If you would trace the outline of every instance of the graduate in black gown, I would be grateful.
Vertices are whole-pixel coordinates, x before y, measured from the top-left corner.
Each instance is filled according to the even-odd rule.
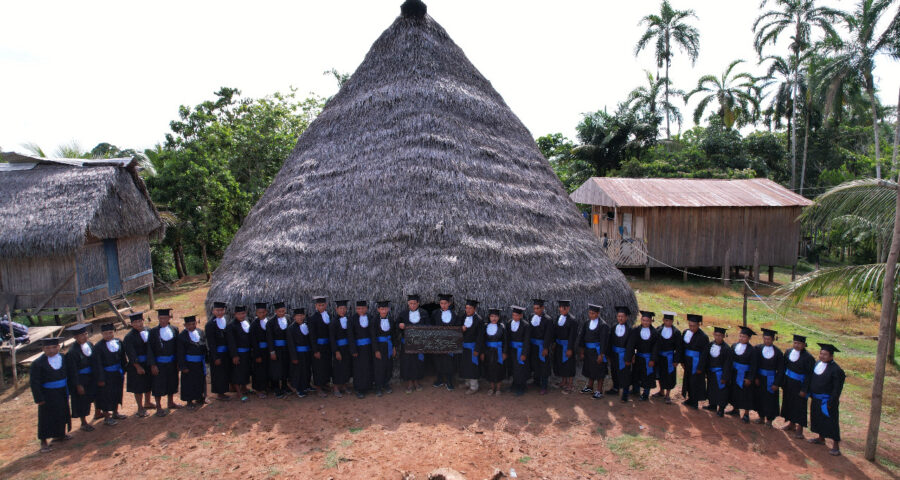
[[[840,397],[843,388],[846,374],[834,360],[834,353],[841,351],[829,344],[819,343],[821,348],[817,362],[813,369],[809,393],[811,398],[810,411],[810,430],[814,433],[819,434],[817,438],[809,439],[809,443],[825,445],[825,439],[829,438],[833,440],[832,449],[828,452],[834,456],[841,455],[839,446],[841,439],[840,434],[839,411]]]
[[[583,325],[579,338],[580,356],[583,361],[582,373],[587,379],[587,383],[580,393],[591,394],[595,400],[603,397],[602,389],[604,379],[607,373],[608,368],[606,360],[606,354],[609,338],[609,326],[598,317],[602,307],[598,305],[590,304],[588,310],[588,319]],[[596,390],[593,388],[596,381]]]
[[[568,394],[574,391],[573,379],[576,372],[576,358],[574,354],[577,346],[577,338],[580,326],[578,321],[570,312],[570,300],[558,300],[558,315],[554,326],[553,369],[555,374],[563,379],[560,384],[562,394]]]
[[[656,374],[655,367],[657,363],[658,351],[658,334],[651,324],[655,313],[648,311],[640,311],[641,323],[633,329],[634,346],[635,352],[632,365],[632,378],[633,394],[640,388],[644,389],[640,394],[641,401],[649,401],[649,391],[656,385]]]
[[[38,423],[37,427],[38,437],[41,443],[41,453],[52,451],[48,440],[53,439],[59,441],[66,440],[72,438],[65,432],[71,429],[71,420],[69,404],[69,392],[67,382],[70,371],[63,356],[59,354],[59,337],[41,339],[41,345],[44,353],[32,363],[30,370],[30,386],[34,401],[38,406]]]
[[[479,302],[471,299],[467,299],[462,323],[463,339],[463,351],[458,357],[458,369],[459,377],[467,384],[466,395],[477,393],[479,386],[479,378],[481,377],[478,345],[481,340],[485,323],[476,310]]]
[[[176,356],[181,379],[180,390],[181,399],[186,402],[188,410],[193,410],[202,404],[207,403],[206,397],[207,385],[206,377],[209,354],[205,333],[197,327],[196,316],[184,316],[184,329],[176,339]]]
[[[437,373],[437,376],[433,386],[437,388],[443,386],[452,391],[455,387],[453,378],[456,368],[456,359],[454,354],[433,354],[433,359]],[[431,324],[435,326],[454,327],[460,327],[462,323],[462,319],[457,317],[454,313],[453,308],[452,295],[448,294],[439,294],[439,308],[432,312],[431,320]]]
[[[407,309],[401,312],[397,320],[400,337],[401,346],[400,361],[400,377],[407,382],[406,394],[412,393],[414,389],[418,391],[422,389],[421,381],[424,377],[425,367],[425,355],[421,353],[407,353],[405,350],[405,337],[406,327],[410,326],[427,325],[430,321],[425,311],[420,309],[420,296],[416,294],[407,295]]]
[[[348,335],[353,362],[353,384],[357,398],[362,399],[368,391],[372,388],[374,371],[373,369],[375,336],[374,321],[369,319],[368,312],[368,303],[364,300],[358,300],[356,304],[356,313],[351,319]]]
[[[707,395],[709,403],[704,409],[716,412],[719,417],[723,417],[729,398],[729,385],[731,381],[732,361],[732,349],[724,342],[727,328],[719,327],[714,327],[713,342],[710,343],[706,353],[707,357]]]
[[[272,387],[269,376],[270,350],[267,335],[267,330],[269,323],[267,303],[255,303],[255,317],[251,325],[251,356],[252,360],[251,375],[251,387],[256,393],[258,397],[262,399],[267,397],[267,393]]]
[[[781,416],[789,423],[782,430],[795,432],[795,438],[803,438],[803,428],[807,426],[809,388],[815,364],[815,360],[806,348],[806,336],[794,334],[793,339],[793,348],[785,354],[785,367],[782,388],[782,397]]]
[[[275,313],[275,317],[267,327],[267,340],[269,348],[269,376],[274,388],[276,398],[284,398],[288,390],[288,385],[290,369],[290,358],[287,346],[287,330],[291,322],[287,319],[287,310],[284,302],[276,302],[273,306]]]
[[[699,401],[706,400],[706,374],[705,370],[706,354],[709,345],[709,338],[700,328],[703,319],[701,315],[687,314],[689,328],[682,333],[683,352],[682,363],[684,371],[682,386],[682,394],[685,398],[684,404],[691,408],[697,409]]]
[[[127,365],[127,360],[122,342],[114,337],[115,327],[111,322],[101,326],[102,340],[95,345],[94,353],[98,358],[98,376],[97,381],[98,389],[95,404],[96,408],[104,419],[104,425],[117,425],[117,420],[126,418],[128,416],[118,413],[118,407],[122,404],[124,380],[124,370]]]
[[[299,399],[307,396],[307,391],[310,387],[311,362],[314,339],[311,329],[306,321],[305,308],[294,308],[293,313],[293,322],[289,327],[286,334],[287,348],[290,360],[289,374],[290,380],[289,384]]]
[[[779,414],[779,386],[783,383],[784,369],[784,360],[783,353],[773,343],[778,332],[768,329],[762,329],[763,335],[763,344],[756,346],[757,375],[754,380],[754,408],[760,417],[754,423],[761,424],[765,423],[768,427],[772,427],[772,422]]]
[[[671,391],[677,384],[677,365],[682,362],[682,352],[683,344],[681,331],[674,327],[675,312],[663,311],[663,325],[658,328],[658,352],[656,370],[660,390],[653,396],[658,397],[665,397],[665,404],[671,404]]]
[[[150,329],[148,345],[149,350],[148,357],[148,362],[150,366],[151,382],[151,389],[157,405],[156,417],[165,417],[171,409],[178,409],[182,406],[174,401],[174,396],[178,389],[179,378],[176,358],[178,329],[170,324],[171,314],[170,309],[157,309],[159,325]],[[163,396],[167,397],[167,408],[162,408],[162,400]]]
[[[531,325],[523,319],[525,308],[518,306],[511,306],[511,319],[508,325],[508,357],[509,373],[512,379],[511,389],[515,396],[521,396],[525,393],[530,375],[530,358],[531,353],[530,334]],[[570,361],[575,362],[574,356]]]
[[[313,385],[318,393],[319,397],[327,397],[332,375],[332,360],[333,356],[330,338],[330,325],[332,321],[331,315],[327,309],[327,297],[319,296],[313,299],[316,311],[311,314],[307,321],[313,339],[312,350],[313,348],[312,365]]]
[[[330,323],[330,340],[333,359],[332,364],[333,395],[339,398],[348,392],[348,384],[352,375],[352,356],[349,341],[349,329],[350,323],[348,313],[348,300],[337,300],[335,313],[337,318]]]
[[[68,385],[71,401],[71,417],[81,419],[81,430],[89,432],[96,429],[87,422],[87,417],[91,412],[91,408],[96,396],[97,384],[97,371],[99,367],[96,357],[93,353],[94,347],[88,340],[88,324],[78,324],[66,329],[73,333],[76,342],[66,353],[66,363],[69,369],[68,380]]]
[[[740,411],[745,410],[741,418],[744,423],[750,423],[749,411],[754,408],[754,381],[757,369],[757,357],[756,350],[750,343],[751,337],[756,334],[753,330],[747,327],[742,327],[739,336],[739,341],[732,346],[732,367],[730,391],[730,402],[733,407],[727,414],[737,416],[741,415]]]
[[[613,383],[612,388],[605,393],[615,395],[621,390],[621,402],[628,402],[632,373],[631,373],[636,331],[628,327],[628,317],[631,313],[628,306],[616,306],[616,324],[611,328],[607,354],[609,361],[609,368]]]
[[[247,386],[250,382],[251,374],[251,347],[252,343],[251,324],[247,317],[247,306],[235,306],[234,311],[234,320],[228,326],[226,330],[226,338],[231,364],[231,374],[230,383],[242,402],[247,402]]]
[[[398,342],[396,323],[390,318],[390,301],[383,300],[377,302],[378,319],[373,326],[375,332],[376,342],[374,350],[373,369],[373,378],[377,396],[381,396],[385,393],[393,393],[390,384],[393,372],[393,360],[396,356],[396,350]]]
[[[500,309],[492,307],[489,311],[489,323],[485,325],[485,330],[482,343],[479,348],[485,379],[492,385],[488,395],[500,395],[500,383],[507,377],[507,369],[505,365],[508,355],[508,339],[506,326],[500,320]]]
[[[229,390],[231,377],[232,360],[228,353],[227,334],[228,320],[225,315],[226,304],[222,302],[214,302],[211,316],[207,321],[205,327],[205,334],[210,357],[210,391],[216,394],[218,399],[224,401],[230,400],[226,394]]]
[[[123,343],[128,362],[126,370],[126,391],[133,394],[138,409],[136,414],[139,418],[148,416],[147,407],[151,407],[151,378],[148,359],[149,351],[148,345],[149,339],[149,332],[144,328],[143,312],[138,312],[130,314],[131,330],[124,336]]]
[[[550,352],[554,339],[553,319],[545,313],[545,301],[541,299],[533,299],[533,312],[529,322],[531,326],[531,337],[530,341],[533,353],[530,358],[532,375],[534,384],[540,389],[540,394],[544,396],[547,392],[549,377],[551,373],[552,359]]]

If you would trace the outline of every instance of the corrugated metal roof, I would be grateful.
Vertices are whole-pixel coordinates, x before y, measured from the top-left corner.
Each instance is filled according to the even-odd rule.
[[[773,207],[806,206],[813,202],[795,193],[768,179],[725,180],[721,179],[670,179],[648,178],[592,177],[569,196],[574,202],[579,203],[611,207]]]

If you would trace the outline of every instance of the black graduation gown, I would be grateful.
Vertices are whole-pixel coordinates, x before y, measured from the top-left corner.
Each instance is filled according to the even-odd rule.
[[[714,350],[715,342],[711,342],[706,352],[707,358],[707,395],[711,406],[723,408],[728,404],[729,396],[729,387],[731,382],[732,360],[732,351],[728,344],[724,342],[719,346],[720,348],[717,356],[714,356]]]
[[[456,355],[452,354],[433,354],[433,357],[437,373],[440,375],[454,375],[456,368]],[[452,307],[448,310],[451,315],[451,319],[449,323],[442,322],[442,310],[438,309],[432,312],[431,321],[432,325],[437,326],[461,326],[463,319],[454,314]]]
[[[472,318],[471,327],[466,327],[463,333],[463,352],[459,355],[458,372],[461,379],[473,380],[481,377],[480,359],[474,357],[474,351],[482,352],[478,348],[483,335],[483,331],[485,324],[483,318],[476,313]],[[465,326],[467,316],[462,316],[462,325]]]
[[[373,326],[375,331],[376,343],[376,351],[380,352],[381,359],[373,358],[374,380],[375,386],[379,388],[388,386],[392,377],[393,369],[393,350],[399,342],[396,334],[397,330],[396,325],[389,317],[386,317],[388,322],[386,331],[382,324],[382,320],[379,315]]]
[[[682,348],[683,344],[681,332],[676,327],[671,327],[671,335],[668,339],[663,337],[664,325],[657,328],[658,336],[658,353],[656,367],[655,369],[659,380],[660,388],[664,390],[669,390],[673,388],[677,385],[677,366],[682,360]]]
[[[151,378],[148,359],[148,354],[149,332],[147,332],[148,342],[144,341],[137,330],[131,329],[124,337],[123,342],[125,349],[125,353],[128,361],[126,371],[126,392],[142,394],[150,391],[151,387]],[[139,364],[144,370],[144,374],[138,374],[135,364]]]
[[[534,324],[533,315],[527,319],[531,326],[531,343],[535,353],[531,357],[531,369],[535,380],[541,377],[549,377],[551,373],[552,357],[550,353],[554,337],[553,320],[546,314],[542,315],[537,326]],[[547,356],[542,355],[545,348],[548,351]]]
[[[706,353],[709,343],[709,339],[706,333],[699,329],[696,333],[692,335],[689,342],[684,341],[688,334],[689,330],[683,332],[682,337],[683,351],[682,363],[684,370],[682,385],[682,395],[690,401],[695,402],[706,400],[706,373],[705,369],[706,357]]]
[[[229,360],[231,363],[231,370],[230,383],[237,385],[246,385],[250,383],[251,369],[251,352],[252,338],[251,333],[252,325],[248,320],[247,331],[242,328],[241,322],[235,320],[230,323],[226,329],[226,337],[228,346]],[[239,363],[235,366],[233,362],[234,357],[238,357]]]
[[[485,379],[490,382],[497,383],[503,381],[507,375],[507,369],[505,362],[511,360],[502,360],[502,353],[508,353],[508,331],[502,322],[498,322],[496,331],[492,336],[488,332],[488,327],[490,324],[485,325],[485,331],[482,339],[482,343],[479,347],[479,352],[484,354],[483,371]]]
[[[330,337],[330,324],[337,319],[326,310],[325,314],[329,316],[329,323],[326,324],[322,314],[316,311],[307,319],[313,342],[311,346],[314,353],[318,352],[320,356],[317,360],[313,354],[312,358],[312,372],[314,385],[321,387],[328,385],[331,380],[333,353]]]
[[[822,374],[816,374],[814,369],[810,383],[809,390],[811,399],[810,410],[810,430],[824,437],[840,441],[839,408],[839,402],[845,379],[845,373],[837,363],[833,361],[828,363]]]
[[[577,341],[580,326],[578,320],[571,314],[566,316],[566,320],[561,327],[559,323],[561,316],[558,316],[553,325],[554,335],[553,360],[553,370],[556,375],[562,377],[573,377],[576,372],[576,362]],[[567,356],[567,351],[572,351],[572,356]]]
[[[219,328],[214,318],[210,317],[205,326],[205,331],[210,363],[210,390],[212,393],[221,394],[227,393],[230,389],[231,371],[232,362],[228,352],[227,337],[228,322],[227,318],[225,328]],[[216,360],[219,360],[220,364],[215,366]]]
[[[95,399],[97,388],[97,370],[100,368],[96,356],[93,351],[94,347],[90,342],[86,342],[91,348],[91,356],[85,356],[80,345],[76,343],[71,346],[65,356],[67,365],[69,369],[68,380],[69,392],[71,396],[71,415],[79,418],[89,415],[91,411],[91,406]],[[84,390],[84,395],[79,395],[76,387],[80,385]]]
[[[287,347],[287,329],[293,322],[285,317],[286,325],[282,330],[277,318],[271,318],[267,326],[267,335],[270,354],[274,352],[276,356],[275,361],[270,358],[269,367],[269,377],[271,381],[279,382],[288,380],[290,369],[290,359]]]
[[[353,357],[353,381],[354,389],[359,393],[363,393],[372,388],[374,371],[373,367],[375,338],[374,319],[366,314],[367,325],[363,327],[360,323],[360,315],[354,314],[351,319],[348,331],[348,338],[350,345],[350,350]]]
[[[781,416],[787,421],[806,427],[808,410],[809,389],[815,361],[811,354],[805,349],[799,351],[796,363],[790,360],[791,349],[784,356],[785,367],[782,388],[782,397]],[[804,398],[799,395],[800,391],[805,392]]]
[[[649,389],[655,387],[656,381],[656,367],[658,364],[658,333],[655,328],[648,327],[647,330],[648,339],[644,339],[641,335],[643,327],[638,325],[633,328],[633,334],[635,354],[633,358],[632,369],[632,385],[635,386]],[[649,366],[650,362],[655,366]]]
[[[424,376],[425,367],[424,354],[408,353],[405,352],[405,330],[399,330],[401,346],[400,363],[400,375],[403,380],[411,381],[414,380],[421,380]],[[420,317],[417,323],[412,323],[409,318],[411,312],[407,309],[400,313],[397,320],[398,325],[403,323],[404,326],[421,325],[426,325],[430,323],[427,313],[421,309],[418,310]]]
[[[524,388],[531,374],[530,365],[531,346],[530,342],[531,334],[531,325],[524,319],[520,321],[516,331],[512,329],[512,321],[506,324],[508,341],[508,359],[506,362],[513,384]],[[575,359],[574,354],[570,361],[574,363]],[[522,355],[526,356],[524,360],[520,359]]]
[[[206,396],[206,366],[209,360],[209,354],[205,332],[196,328],[199,335],[199,341],[195,342],[191,339],[188,330],[181,331],[176,338],[177,363],[181,379],[180,396],[183,401],[202,401]]]
[[[308,324],[298,324],[294,321],[288,328],[286,334],[287,350],[290,361],[289,374],[289,379],[290,385],[296,392],[305,393],[310,386],[310,381],[313,336]],[[306,332],[304,333],[304,325]]]
[[[756,362],[756,349],[748,343],[743,353],[739,355],[736,350],[739,342],[732,345],[732,370],[730,378],[733,380],[730,385],[730,402],[735,408],[749,410],[754,408],[754,380],[756,376],[757,367]],[[749,380],[749,385],[745,382]]]
[[[784,373],[784,361],[783,354],[777,347],[773,346],[774,356],[770,359],[765,359],[762,353],[764,345],[760,344],[755,347],[757,366],[757,375],[755,379],[760,384],[754,386],[754,410],[761,416],[771,421],[780,414],[779,403],[779,393],[777,387],[782,384]],[[766,387],[770,384],[776,387],[775,393]]]
[[[68,378],[70,371],[66,363],[66,358],[60,354],[61,364],[59,369],[52,368],[46,355],[42,355],[32,363],[30,371],[30,384],[35,404],[44,402],[43,406],[38,404],[38,438],[42,440],[65,437],[67,429],[71,431],[71,420],[68,393]]]
[[[348,330],[350,323],[349,317],[343,317],[345,320],[344,326],[341,325],[341,317],[336,317],[329,323],[329,338],[331,343],[332,357],[332,375],[333,383],[337,385],[344,385],[348,383],[352,375],[352,356],[349,343]],[[339,361],[337,358],[338,351],[342,357]]]
[[[267,328],[271,321],[267,318],[263,319],[267,322],[264,327],[260,319],[256,318],[251,322],[251,357],[252,361],[251,372],[252,381],[251,385],[254,391],[265,392],[269,387],[269,373],[270,351],[267,335]]]
[[[626,388],[630,387],[632,376],[631,370],[633,365],[625,364],[632,362],[635,342],[635,337],[636,331],[632,329],[626,324],[621,325],[625,328],[617,330],[618,322],[610,328],[609,344],[607,353],[609,369],[613,382],[613,387],[617,389]]]
[[[94,353],[98,358],[99,365],[97,382],[105,382],[103,387],[98,386],[96,401],[97,409],[105,411],[115,411],[122,402],[123,396],[124,370],[127,365],[123,342],[117,339],[112,340],[118,343],[119,347],[118,351],[112,352],[108,349],[106,341],[102,340],[95,345]]]
[[[584,359],[582,367],[582,375],[591,380],[603,380],[607,374],[608,366],[606,359],[609,336],[609,327],[603,320],[598,318],[597,324],[593,330],[590,327],[591,320],[587,319],[583,324],[579,342],[584,354]],[[602,389],[602,382],[597,388],[598,390]],[[598,362],[602,354],[602,361]]]
[[[148,365],[157,367],[159,373],[155,376],[151,376],[151,391],[154,396],[159,397],[175,394],[178,390],[178,382],[179,378],[176,358],[177,350],[177,338],[179,331],[176,327],[170,325],[166,327],[172,334],[171,340],[163,341],[160,335],[161,328],[158,326],[151,329],[149,333],[148,348]]]

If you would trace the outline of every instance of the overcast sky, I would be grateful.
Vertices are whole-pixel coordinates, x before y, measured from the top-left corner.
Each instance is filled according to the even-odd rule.
[[[62,143],[76,141],[87,150],[103,140],[124,147],[146,148],[162,141],[179,105],[193,105],[210,98],[220,86],[238,87],[245,96],[261,96],[293,87],[328,97],[338,89],[333,79],[322,74],[327,69],[354,72],[375,39],[399,15],[400,0],[291,1],[204,1],[104,2],[87,0],[54,2],[30,0],[0,2],[0,93],[0,149],[22,151],[21,143],[35,142],[51,153]],[[571,137],[582,113],[616,106],[632,88],[645,83],[644,69],[656,70],[651,50],[635,58],[632,49],[643,30],[637,25],[642,16],[659,10],[658,0],[603,1],[429,0],[429,11],[500,93],[535,137],[557,131]],[[752,44],[752,24],[759,12],[759,0],[673,0],[674,8],[693,8],[700,19],[692,21],[701,31],[701,55],[695,67],[677,50],[671,76],[677,87],[690,91],[701,74],[719,74],[733,58],[747,59],[747,69],[760,74]],[[885,103],[895,104],[900,77],[900,64],[882,57],[875,72]],[[852,1],[831,2],[850,10]],[[684,111],[686,120],[690,126],[691,111]]]

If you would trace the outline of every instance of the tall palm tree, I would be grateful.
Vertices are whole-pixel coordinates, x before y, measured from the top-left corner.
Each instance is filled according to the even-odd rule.
[[[670,79],[669,70],[673,54],[673,44],[685,52],[691,60],[693,66],[699,55],[699,45],[700,35],[698,29],[686,23],[689,18],[698,18],[693,10],[676,10],[672,8],[668,0],[662,0],[659,14],[646,15],[638,24],[646,26],[646,30],[636,44],[634,52],[636,57],[652,40],[656,41],[654,52],[658,68],[665,68],[664,79],[664,92],[665,104],[671,106],[670,97]],[[670,125],[670,109],[666,113],[666,131],[667,139],[671,138]]]
[[[832,42],[830,48],[834,55],[830,62],[823,69],[823,76],[828,86],[825,110],[827,116],[833,110],[835,94],[847,80],[856,80],[863,83],[869,100],[872,118],[876,167],[876,178],[882,178],[881,152],[880,143],[878,105],[875,95],[875,86],[874,73],[876,57],[881,54],[890,54],[896,52],[896,44],[900,35],[900,11],[889,11],[896,0],[860,0],[852,14],[845,17],[851,35],[847,42]],[[877,27],[884,14],[893,15],[885,29],[878,32]]]
[[[637,87],[630,92],[626,100],[625,105],[633,112],[644,110],[654,119],[661,119],[663,115],[676,121],[680,129],[683,121],[683,117],[679,107],[671,103],[665,98],[659,98],[661,92],[665,90],[667,82],[665,78],[656,78],[650,71],[645,71],[647,81],[647,85]],[[684,93],[681,89],[672,89],[668,92],[674,96],[683,97]]]
[[[793,60],[788,64],[792,69],[791,94],[792,104],[797,104],[799,68],[802,63],[800,58],[802,53],[813,45],[812,40],[813,27],[822,30],[827,38],[838,38],[839,36],[833,25],[835,19],[844,15],[838,10],[816,5],[815,0],[773,0],[777,8],[763,13],[754,22],[753,29],[755,33],[754,44],[758,54],[762,55],[763,48],[768,44],[775,44],[785,32],[789,32],[791,42],[789,46]],[[797,109],[792,109],[791,134],[791,189],[796,188],[797,141]],[[765,7],[769,0],[762,0],[760,8]]]
[[[746,72],[732,73],[736,66],[744,62],[743,60],[735,60],[729,64],[720,77],[712,75],[704,75],[698,81],[697,87],[684,96],[686,104],[693,95],[700,93],[705,95],[700,101],[694,111],[693,116],[694,122],[699,124],[704,112],[711,102],[716,101],[719,107],[718,114],[727,128],[731,128],[735,125],[740,126],[752,123],[759,116],[760,89],[754,76]]]

